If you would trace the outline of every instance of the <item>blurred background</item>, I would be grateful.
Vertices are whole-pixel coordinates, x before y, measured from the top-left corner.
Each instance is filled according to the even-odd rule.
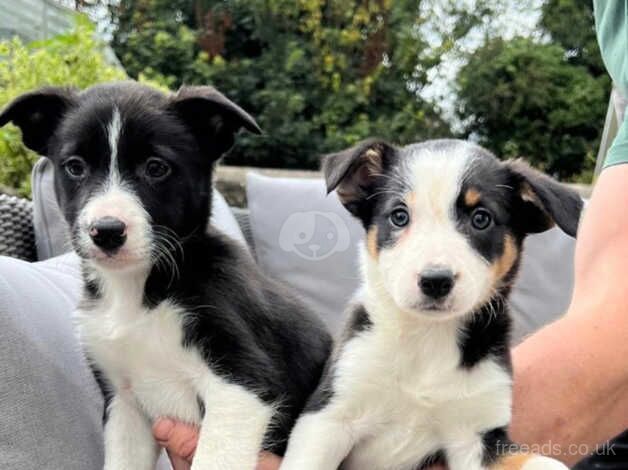
[[[591,0],[50,0],[0,0],[0,108],[17,95],[43,85],[73,85],[83,88],[102,81],[130,78],[173,91],[183,84],[212,84],[255,116],[266,134],[258,137],[243,133],[224,164],[316,170],[319,155],[348,146],[368,136],[381,136],[399,144],[435,137],[468,137],[491,149],[501,158],[523,157],[535,166],[565,182],[591,182],[611,86],[596,45]],[[30,195],[30,170],[37,157],[23,147],[16,127],[0,129],[0,190],[25,196]]]

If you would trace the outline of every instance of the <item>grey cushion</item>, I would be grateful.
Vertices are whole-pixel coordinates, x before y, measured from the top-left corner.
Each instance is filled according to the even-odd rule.
[[[52,469],[101,470],[103,463],[103,439],[102,432],[103,398],[83,355],[73,330],[72,315],[80,294],[81,282],[77,257],[72,252],[40,263],[30,263],[6,257],[0,257],[0,417],[0,469],[31,470]],[[171,467],[162,454],[157,469],[166,470]]]
[[[51,160],[41,157],[33,167],[32,176],[33,220],[38,260],[45,260],[70,251],[68,227],[58,205],[55,194],[53,179],[53,166]]]
[[[566,311],[570,303],[573,287],[575,239],[568,236],[556,227],[546,232],[530,236],[525,240],[521,269],[510,299],[510,303],[514,318],[513,333],[513,340],[516,344],[543,326],[562,316]]]
[[[359,285],[358,268],[359,264],[357,244],[363,237],[363,228],[343,208],[335,194],[325,197],[324,181],[318,179],[310,180],[286,178],[272,178],[250,173],[247,178],[247,197],[257,260],[261,268],[268,274],[293,286],[303,300],[319,314],[333,331],[337,330],[342,322],[341,313]]]
[[[49,159],[41,157],[35,165],[32,172],[33,220],[37,248],[38,260],[44,260],[71,251],[67,225],[58,205],[55,193],[53,178],[54,174],[54,168],[52,163]],[[220,193],[214,189],[212,203],[213,207],[211,223],[224,233],[246,245],[246,241],[228,205]]]
[[[247,195],[258,262],[268,274],[291,284],[300,294],[326,321],[334,330],[342,321],[342,314],[346,303],[359,286],[359,264],[357,246],[364,238],[363,229],[344,209],[334,193],[326,197],[324,181],[281,178],[272,178],[250,173],[247,182]],[[514,341],[518,342],[525,336],[562,315],[569,303],[573,282],[573,254],[575,241],[557,229],[553,229],[545,233],[528,237],[525,243],[521,270],[512,294],[511,302],[514,318]],[[310,245],[320,245],[316,257],[310,249]],[[325,238],[331,233],[332,240]]]
[[[0,414],[0,469],[38,470],[43,469],[89,470],[102,469],[102,397],[83,356],[73,332],[70,314],[74,309],[80,288],[75,255],[69,255],[34,264],[6,257],[0,257]]]

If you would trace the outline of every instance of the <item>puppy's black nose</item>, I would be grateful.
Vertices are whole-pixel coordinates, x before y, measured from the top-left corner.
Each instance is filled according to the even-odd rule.
[[[437,269],[429,269],[422,272],[419,279],[419,286],[423,294],[434,299],[439,299],[445,297],[452,290],[454,283],[454,273],[448,269],[435,268]]]
[[[112,251],[116,250],[122,246],[126,240],[126,227],[125,223],[118,219],[113,217],[108,216],[97,220],[89,227],[89,234],[95,245],[105,251]]]

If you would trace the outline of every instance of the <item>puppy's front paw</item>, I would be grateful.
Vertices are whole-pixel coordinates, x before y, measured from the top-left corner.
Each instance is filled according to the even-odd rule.
[[[557,460],[548,457],[542,456],[534,456],[526,461],[520,470],[568,470],[568,467],[561,462]]]

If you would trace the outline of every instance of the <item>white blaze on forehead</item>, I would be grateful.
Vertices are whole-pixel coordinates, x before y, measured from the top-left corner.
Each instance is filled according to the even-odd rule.
[[[411,209],[417,211],[421,219],[428,217],[433,221],[443,222],[448,218],[453,221],[456,201],[459,195],[464,177],[473,160],[473,155],[469,148],[462,144],[445,145],[439,149],[419,148],[410,155],[408,166],[410,183],[414,205]]]
[[[107,180],[103,183],[82,208],[79,217],[79,224],[83,228],[78,242],[83,246],[86,252],[94,247],[89,235],[89,227],[96,221],[105,217],[113,217],[123,222],[126,226],[127,239],[120,253],[122,257],[132,258],[144,262],[149,260],[150,246],[152,239],[150,224],[151,219],[140,200],[134,192],[132,186],[123,182],[119,170],[119,142],[122,131],[122,117],[118,108],[114,107],[110,119],[105,128],[110,154],[109,170]]]
[[[114,106],[111,120],[107,127],[108,140],[110,151],[109,185],[118,185],[120,182],[120,177],[118,163],[118,146],[122,123],[121,116],[118,108]]]

